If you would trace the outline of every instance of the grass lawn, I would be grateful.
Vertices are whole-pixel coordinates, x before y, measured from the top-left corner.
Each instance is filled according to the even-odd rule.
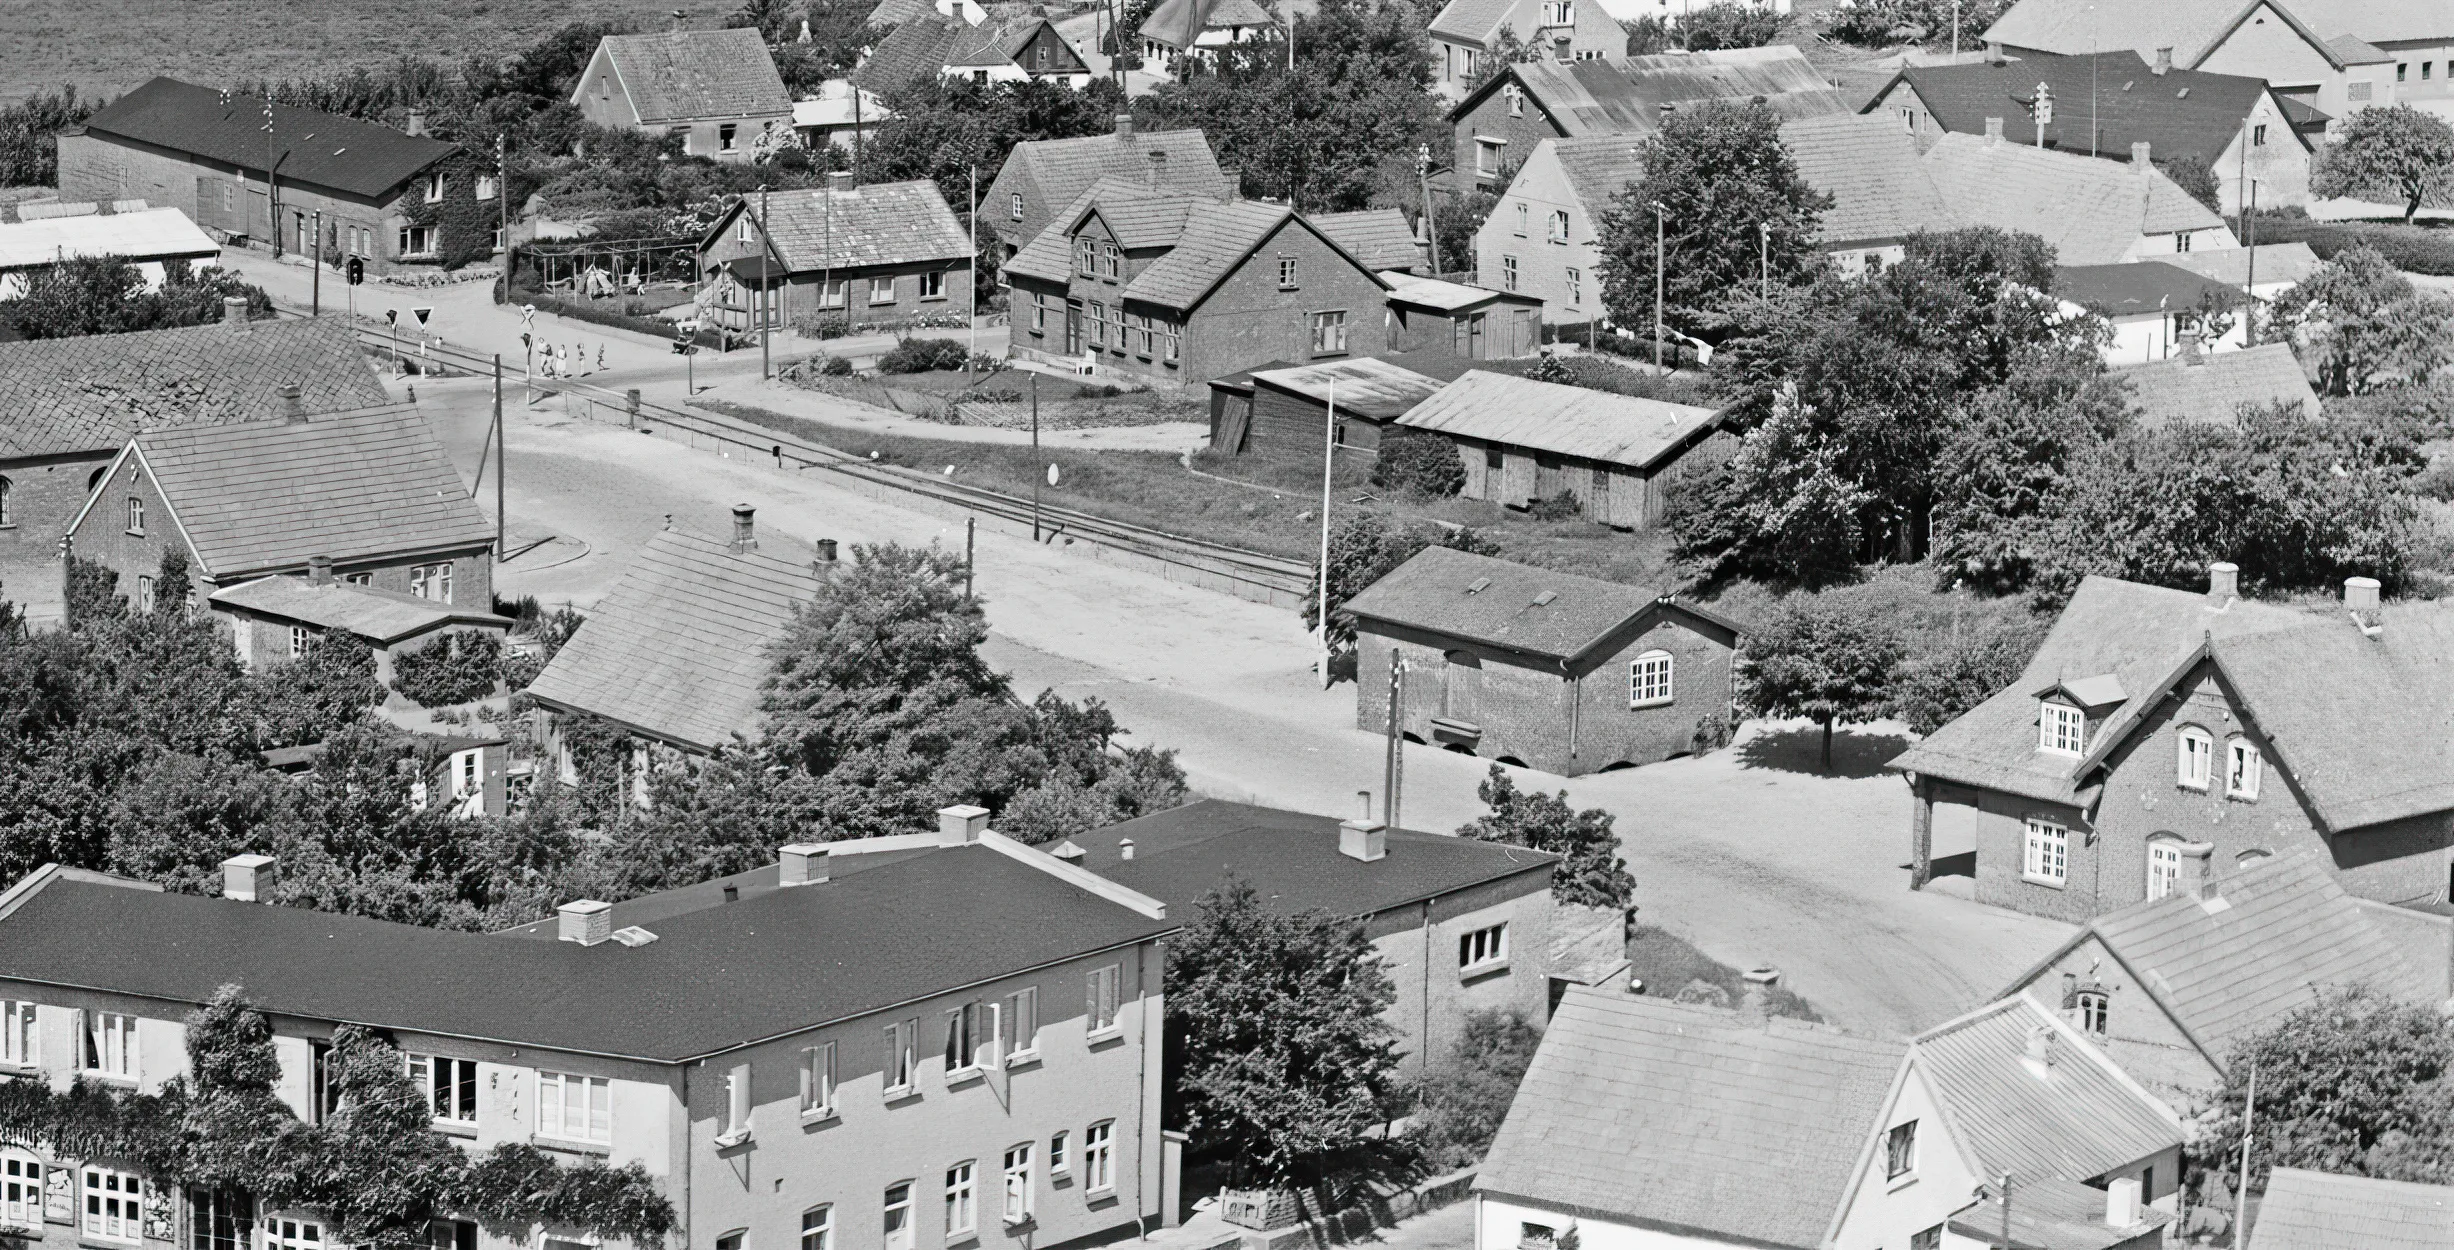
[[[1627,947],[1633,976],[1650,996],[1733,1007],[1741,1001],[1747,987],[1740,970],[1714,960],[1683,939],[1661,928],[1638,926]],[[1823,1019],[1805,999],[1777,984],[1770,991],[1765,1006],[1770,1014],[1813,1022]]]

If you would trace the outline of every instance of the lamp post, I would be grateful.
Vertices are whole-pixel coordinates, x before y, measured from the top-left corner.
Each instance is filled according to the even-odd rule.
[[[311,316],[320,317],[320,275],[322,264],[322,245],[321,212],[319,207],[313,211],[313,249],[311,255]]]
[[[761,238],[761,250],[759,272],[760,289],[759,312],[762,359],[762,381],[772,379],[770,345],[773,316],[771,301],[771,275],[769,269],[774,251],[769,237],[768,196],[767,187],[762,183],[760,187],[759,231]]]
[[[1650,204],[1656,216],[1656,249],[1655,352],[1656,375],[1664,375],[1664,283],[1666,207],[1657,199]]]

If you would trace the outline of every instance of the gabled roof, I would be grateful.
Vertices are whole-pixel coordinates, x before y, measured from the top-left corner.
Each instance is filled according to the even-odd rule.
[[[1826,246],[1907,238],[1920,230],[1949,230],[1952,216],[1919,156],[1915,141],[1890,117],[1841,113],[1785,122],[1780,135],[1806,184],[1834,198],[1832,206],[1822,216],[1819,239]]]
[[[49,218],[0,224],[0,271],[51,266],[68,258],[113,256],[132,261],[191,260],[218,258],[221,245],[205,234],[177,208],[161,208],[129,212]]]
[[[2114,373],[2131,384],[2139,424],[2153,427],[2180,421],[2236,422],[2242,404],[2300,403],[2303,415],[2314,418],[2320,414],[2320,401],[2288,344],[2272,343],[2237,351],[2201,353],[2195,361],[2176,359],[2126,367]]]
[[[1395,209],[1367,209],[1341,213],[1315,214],[1310,218],[1316,227],[1373,271],[1428,268],[1427,246],[1418,239],[1403,213]]]
[[[1138,29],[1140,35],[1179,49],[1191,48],[1199,34],[1206,30],[1239,27],[1270,27],[1281,25],[1253,0],[1163,0],[1149,14]]]
[[[178,426],[139,433],[121,455],[137,459],[153,479],[205,576],[219,582],[245,574],[304,566],[312,556],[330,556],[335,563],[491,546],[496,528],[479,511],[422,414],[412,406],[391,406],[290,422]],[[90,515],[90,500],[72,530]]]
[[[2203,299],[2240,301],[2244,294],[2239,289],[2156,259],[2131,262],[2057,266],[2053,292],[2057,297],[2116,318],[2191,309]]]
[[[753,27],[605,36],[601,43],[641,123],[788,115],[793,103],[760,33]]]
[[[1381,275],[1391,288],[1387,301],[1392,306],[1427,310],[1444,314],[1465,312],[1497,303],[1539,306],[1540,298],[1525,293],[1503,292],[1472,285],[1390,271]]]
[[[1461,120],[1488,95],[1512,81],[1570,137],[1598,134],[1649,134],[1658,129],[1662,104],[1683,105],[1714,99],[1743,102],[1759,96],[1781,118],[1797,118],[1853,111],[1796,46],[1778,44],[1764,47],[1635,57],[1610,57],[1565,63],[1547,60],[1515,63],[1449,110],[1451,122]]]
[[[2001,120],[2005,141],[2034,146],[2035,126],[2027,104],[2043,82],[2055,106],[2046,137],[2047,148],[2129,161],[2135,141],[2151,143],[2151,159],[2189,158],[2211,165],[2235,139],[2259,100],[2270,93],[2265,79],[2176,68],[2159,76],[2137,52],[2125,49],[2093,55],[2043,55],[2010,61],[1918,67],[1901,70],[1892,83],[1908,82],[1939,125],[1953,132],[1983,135],[1989,119]],[[2293,129],[2290,140],[2309,150],[2308,139]],[[1875,99],[1892,88],[1888,82]]]
[[[1667,598],[1651,590],[1434,546],[1423,550],[1339,607],[1356,617],[1491,646],[1547,667],[1569,671],[1650,613],[1673,612],[1734,636],[1745,631],[1740,626],[1709,612]]]
[[[2273,284],[2294,285],[2315,273],[2321,263],[2305,242],[2289,242],[2181,253],[2160,257],[2161,261],[2221,282],[2246,289],[2254,280],[2261,288]]]
[[[1202,197],[1158,190],[1123,178],[1100,176],[1088,183],[1049,220],[1049,224],[1003,265],[1003,271],[1059,282],[1069,282],[1073,267],[1074,233],[1096,212],[1126,248],[1171,247],[1182,229],[1185,212]]]
[[[1978,1175],[2089,1181],[2182,1143],[2178,1114],[2122,1072],[2114,1062],[2067,1023],[2026,996],[2012,996],[1921,1034],[1911,1043],[1909,1061],[1941,1108],[1951,1136]],[[2048,1038],[2043,1062],[2031,1056],[2032,1037]]]
[[[1318,231],[1308,220],[1283,205],[1249,201],[1231,201],[1223,203],[1197,202],[1188,207],[1183,229],[1170,251],[1127,284],[1123,293],[1130,298],[1188,312],[1201,304],[1212,291],[1283,227]],[[1323,233],[1322,241],[1386,292],[1388,283]]]
[[[2099,5],[2087,0],[2021,0],[1986,30],[1980,41],[2009,48],[2073,55],[2100,49],[2127,48],[2151,59],[2159,48],[2172,48],[2175,66],[2196,67],[2252,15],[2263,7],[2280,15],[2283,22],[2324,55],[2334,58],[2321,36],[2289,5],[2277,0],[2159,0],[2155,4]],[[2332,7],[2333,0],[2309,8],[2312,19]]]
[[[2251,1229],[2250,1250],[2441,1250],[2454,1242],[2454,1187],[2322,1173],[2292,1168],[2273,1168]]]
[[[1162,190],[1224,200],[1232,193],[1202,130],[1112,133],[1071,139],[1025,141],[1014,145],[1007,162],[1023,162],[1048,204],[1072,202],[1101,177],[1113,177],[1129,184],[1148,186],[1155,179]],[[1154,161],[1152,153],[1164,154],[1164,161]]]
[[[970,30],[970,25],[959,18],[943,16],[933,11],[901,22],[850,75],[855,84],[893,99],[916,84],[938,75],[946,64],[946,57],[959,35]]]
[[[762,688],[770,672],[769,647],[785,636],[797,607],[813,601],[821,580],[811,565],[698,536],[676,528],[652,536],[630,568],[528,689],[532,697],[554,706],[588,712],[683,746],[707,752],[758,732]]]
[[[2334,36],[2326,41],[2326,48],[2347,66],[2388,63],[2396,60],[2396,56],[2353,34],[2346,33]],[[2437,34],[2442,37],[2443,27]]]
[[[441,603],[401,592],[335,581],[319,585],[295,576],[268,576],[217,590],[209,597],[212,603],[327,629],[340,629],[382,647],[447,625],[473,625],[508,630],[515,622],[489,611]]]
[[[1611,133],[1564,139],[1545,139],[1537,148],[1548,145],[1582,208],[1590,215],[1605,211],[1613,198],[1644,176],[1644,166],[1638,150],[1637,136]]]
[[[1478,1191],[1638,1226],[1754,1245],[1812,1247],[1821,1245],[1906,1049],[1902,1043],[1877,1041],[1786,1019],[1751,1021],[1729,1011],[1585,987],[1568,987],[1476,1179]]]
[[[929,0],[879,0],[866,17],[863,25],[873,28],[891,27],[915,18],[936,14],[938,10]]]
[[[140,430],[183,424],[228,424],[276,419],[284,409],[276,389],[288,383],[302,386],[301,407],[310,414],[376,407],[390,401],[352,330],[339,318],[287,321],[261,320],[129,333],[0,343],[0,459],[78,453],[102,453],[119,449]]]
[[[943,65],[950,68],[997,67],[1014,64],[1041,28],[1051,25],[1045,17],[1026,16],[994,17],[956,33],[944,55]]]
[[[1325,404],[1334,402],[1338,412],[1385,421],[1400,415],[1440,389],[1442,382],[1374,357],[1358,357],[1254,371],[1248,375],[1252,383],[1295,394]]]
[[[1400,419],[1402,424],[1450,435],[1651,470],[1714,427],[1715,410],[1476,370],[1470,371]]]
[[[769,193],[766,199],[766,231],[774,249],[790,273],[814,273],[829,268],[842,269],[964,259],[970,255],[969,238],[933,181],[923,179],[838,190],[815,188]],[[757,212],[758,197],[752,193],[718,221],[707,237],[710,243],[730,228],[735,213]]]
[[[2060,264],[2091,265],[2120,262],[2145,234],[2225,228],[2221,217],[2191,198],[2153,165],[2143,170],[2115,163],[1955,133],[1939,136],[1922,161],[1960,226],[1990,226],[2036,234],[2054,247]]]
[[[1498,34],[1502,25],[1524,0],[1447,0],[1429,24],[1428,32],[1479,46],[1487,46]],[[1529,40],[1536,33],[1529,29],[1518,33]]]
[[[378,198],[460,150],[453,144],[330,113],[272,103],[272,132],[264,130],[268,105],[262,97],[231,96],[225,104],[221,91],[158,76],[97,112],[83,123],[88,132],[112,135],[259,172],[277,161],[284,182],[307,183],[368,198]]]

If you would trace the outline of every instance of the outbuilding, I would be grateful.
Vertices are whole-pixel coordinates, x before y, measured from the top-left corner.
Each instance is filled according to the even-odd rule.
[[[1396,423],[1437,434],[1455,443],[1467,477],[1461,496],[1520,508],[1565,494],[1575,498],[1584,517],[1622,529],[1645,529],[1659,521],[1663,505],[1657,479],[1721,429],[1717,410],[1473,370],[1399,417]]]
[[[1383,427],[1438,391],[1444,382],[1371,356],[1255,370],[1240,376],[1245,402],[1219,401],[1222,389],[1231,396],[1240,385],[1215,383],[1211,448],[1231,454],[1293,454],[1317,461],[1326,442],[1342,453],[1368,458],[1376,456]],[[1335,412],[1334,433],[1329,432],[1332,408]]]
[[[1538,296],[1401,273],[1383,273],[1392,288],[1387,300],[1392,351],[1413,351],[1431,348],[1445,349],[1461,359],[1482,360],[1532,356],[1540,349],[1543,300]]]

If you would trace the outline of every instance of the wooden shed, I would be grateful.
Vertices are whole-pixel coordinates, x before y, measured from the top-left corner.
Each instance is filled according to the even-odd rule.
[[[1235,406],[1236,387],[1213,383],[1212,447],[1236,455],[1285,452],[1316,457],[1323,444],[1333,401],[1336,413],[1335,445],[1342,452],[1376,456],[1382,427],[1441,389],[1444,381],[1377,358],[1365,357],[1253,371],[1243,379],[1244,405]]]
[[[1663,503],[1656,479],[1721,428],[1719,411],[1472,370],[1396,419],[1399,424],[1438,434],[1455,442],[1467,477],[1461,495],[1519,508],[1564,493],[1575,496],[1587,518],[1622,529],[1645,529],[1659,522]]]
[[[1540,351],[1542,299],[1534,295],[1505,292],[1404,273],[1383,273],[1393,289],[1386,299],[1391,320],[1390,341],[1393,352],[1445,347],[1455,357],[1471,360],[1504,359],[1531,356]]]

